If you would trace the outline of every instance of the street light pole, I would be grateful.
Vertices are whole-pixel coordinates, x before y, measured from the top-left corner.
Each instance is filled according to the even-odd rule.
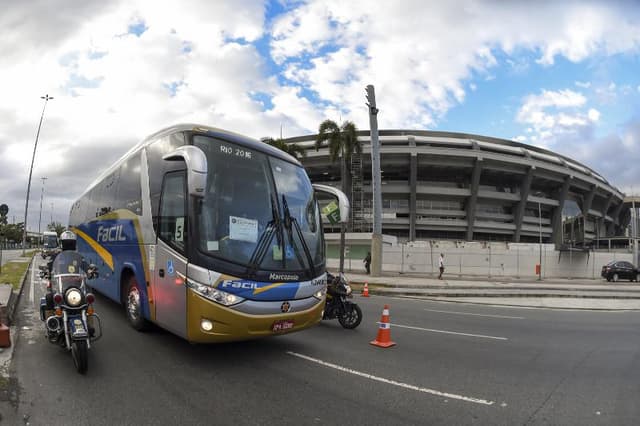
[[[373,212],[373,228],[371,248],[371,276],[380,276],[382,267],[382,207],[381,184],[380,161],[380,149],[378,129],[377,115],[379,111],[376,105],[374,85],[367,85],[365,89],[366,92],[367,104],[369,111],[371,150],[372,172]]]
[[[38,234],[39,236],[38,245],[40,248],[41,234],[41,230],[42,210],[43,197],[44,191],[44,187],[45,181],[48,177],[41,177],[42,183],[41,191],[40,206],[39,218],[38,227]]]
[[[31,181],[33,168],[37,146],[38,141],[42,123],[46,106],[48,101],[54,99],[47,94],[41,97],[44,101],[42,112],[36,136],[30,169],[29,174],[28,184],[25,205],[25,213],[23,234],[22,247],[22,253],[24,256],[26,247],[27,225],[28,210],[30,191]]]
[[[541,216],[541,204],[539,200],[538,199],[539,221],[539,271],[539,275],[538,280],[541,281],[542,279],[542,237]]]

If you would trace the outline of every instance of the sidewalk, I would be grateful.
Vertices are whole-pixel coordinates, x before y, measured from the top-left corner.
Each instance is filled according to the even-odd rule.
[[[626,281],[615,283],[591,279],[567,279],[557,278],[538,281],[534,278],[499,277],[491,280],[485,277],[447,277],[441,280],[429,275],[405,274],[384,272],[380,277],[374,277],[358,272],[346,271],[345,275],[354,288],[355,294],[360,294],[363,285],[367,281],[370,294],[387,296],[410,297],[442,301],[518,306],[570,309],[625,310],[640,310],[640,283]]]

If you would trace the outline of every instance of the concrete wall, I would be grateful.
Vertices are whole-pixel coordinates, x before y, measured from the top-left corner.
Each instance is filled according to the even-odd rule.
[[[539,261],[541,247],[537,244],[457,242],[449,241],[415,242],[384,247],[382,271],[422,274],[438,274],[438,255],[443,252],[445,261],[445,276],[512,277],[536,277],[535,266]],[[612,260],[623,260],[632,261],[632,253],[626,251],[594,252],[557,252],[553,244],[542,244],[542,278],[599,278],[602,266]],[[357,250],[350,249],[345,258],[345,269],[364,272],[364,265],[362,261],[364,248],[358,244]],[[338,260],[329,256],[328,264],[330,268],[338,268]],[[331,254],[338,255],[338,250],[331,250]],[[351,252],[357,256],[350,256]]]

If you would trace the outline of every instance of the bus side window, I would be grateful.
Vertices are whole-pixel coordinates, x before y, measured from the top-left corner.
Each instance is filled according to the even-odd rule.
[[[166,173],[164,180],[160,202],[159,235],[162,240],[179,252],[184,253],[187,239],[186,191],[186,175],[184,171]]]

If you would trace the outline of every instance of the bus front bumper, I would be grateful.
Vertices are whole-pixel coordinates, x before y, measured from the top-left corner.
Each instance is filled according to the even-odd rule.
[[[212,302],[188,289],[187,294],[187,340],[194,343],[213,343],[246,340],[270,336],[286,334],[306,329],[318,323],[322,318],[325,300],[320,300],[309,309],[298,312],[282,313],[270,315],[252,315]],[[207,320],[211,325],[211,330],[204,330],[203,325]]]

